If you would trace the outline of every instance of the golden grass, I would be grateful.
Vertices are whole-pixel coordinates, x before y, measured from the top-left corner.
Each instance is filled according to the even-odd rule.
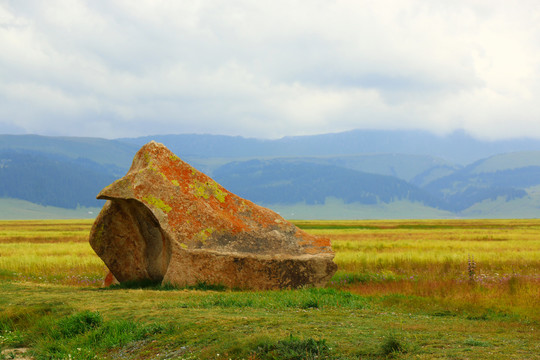
[[[92,222],[91,220],[39,220],[35,221],[0,221],[0,279],[12,279],[20,281],[49,282],[85,286],[100,286],[105,272],[105,267],[103,263],[92,250],[88,242],[88,235]]]
[[[335,260],[339,268],[338,276],[334,280],[333,285],[359,294],[377,296],[392,294],[427,297],[456,308],[478,307],[513,313],[540,320],[540,314],[536,311],[540,306],[540,220],[489,220],[427,221],[377,221],[303,222],[299,224],[312,233],[329,237],[336,254]]]
[[[336,253],[335,261],[340,269],[329,285],[365,295],[378,296],[393,294],[427,297],[459,308],[474,305],[499,311],[511,311],[539,319],[536,309],[540,308],[540,220],[393,220],[389,221],[299,221],[295,223],[311,233],[329,237]],[[88,245],[88,235],[92,222],[88,220],[65,220],[61,221],[0,221],[0,278],[18,281],[47,282],[83,286],[99,286],[106,270],[102,262]],[[469,261],[476,265],[471,275]]]
[[[500,273],[527,275],[538,275],[540,266],[540,221],[523,220],[449,221],[439,221],[383,221],[379,222],[363,221],[300,223],[312,233],[329,237],[336,254],[335,260],[341,270],[349,272],[379,272],[384,270],[396,273],[406,273],[411,276],[424,276],[448,274],[454,276],[458,273],[467,272],[467,263],[469,258],[473,258],[477,265],[477,271],[491,274]],[[329,229],[309,229],[310,225],[337,227]]]
[[[63,272],[74,268],[81,269],[99,269],[102,273],[103,269],[103,263],[93,252],[89,244],[85,243],[69,243],[64,243],[59,247],[57,243],[51,244],[19,243],[0,244],[0,268],[16,272],[47,275]]]
[[[94,220],[23,220],[19,221],[0,221],[0,243],[20,243],[22,242],[29,243],[84,242],[88,242],[88,233]]]

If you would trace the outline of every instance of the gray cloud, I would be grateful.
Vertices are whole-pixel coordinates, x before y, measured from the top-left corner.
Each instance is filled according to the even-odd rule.
[[[262,2],[242,1],[108,1],[52,0],[47,2],[28,0],[0,1],[0,131],[68,135],[117,137],[153,134],[197,132],[263,137],[320,133],[358,128],[419,128],[441,133],[463,129],[479,137],[494,138],[522,136],[540,137],[540,7],[533,1],[523,1],[518,5],[502,2],[476,1],[380,1],[340,2],[332,1]]]

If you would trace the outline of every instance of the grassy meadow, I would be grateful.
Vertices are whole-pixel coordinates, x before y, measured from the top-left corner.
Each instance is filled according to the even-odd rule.
[[[27,349],[25,355],[37,359],[365,359],[540,359],[540,220],[414,220],[370,221],[295,221],[296,225],[311,233],[331,238],[339,270],[326,288],[273,291],[241,291],[203,284],[183,289],[140,284],[106,289],[100,287],[106,271],[102,261],[92,252],[87,239],[92,220],[47,220],[43,221],[0,221],[0,339],[1,359],[17,358],[12,349]]]

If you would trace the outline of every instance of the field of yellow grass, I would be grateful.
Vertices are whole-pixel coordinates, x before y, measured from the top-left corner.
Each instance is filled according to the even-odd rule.
[[[533,310],[540,308],[540,220],[437,220],[393,221],[295,221],[296,225],[314,234],[329,237],[336,254],[335,261],[340,269],[329,285],[365,295],[399,294],[435,297],[443,301],[453,301],[457,307],[481,303],[492,308],[517,311],[540,320],[540,313]],[[92,220],[0,221],[0,278],[11,280],[100,287],[106,268],[88,244],[88,235]]]
[[[540,220],[428,220],[422,221],[371,221],[353,222],[349,221],[297,222],[298,225],[316,234],[330,237],[336,254],[335,260],[340,269],[333,282],[352,292],[367,295],[400,294],[433,298],[457,308],[469,308],[481,305],[494,311],[507,311],[540,319],[540,283]]]
[[[539,349],[540,299],[540,220],[295,221],[296,225],[311,233],[331,238],[339,270],[325,289],[267,292],[247,292],[184,289],[172,292],[157,288],[141,290],[118,289],[104,292],[100,288],[106,269],[87,242],[92,220],[55,221],[0,221],[0,288],[4,296],[0,301],[0,332],[13,335],[21,332],[21,343],[35,347],[36,358],[64,358],[44,355],[48,351],[33,332],[31,322],[20,321],[22,311],[40,318],[50,316],[50,309],[42,313],[35,308],[36,304],[70,304],[69,309],[57,310],[69,314],[74,310],[97,311],[112,320],[117,316],[148,324],[151,318],[163,326],[180,326],[194,358],[214,358],[218,352],[227,353],[230,358],[264,359],[259,350],[259,341],[283,344],[287,334],[300,336],[295,340],[324,338],[335,347],[317,358],[440,358],[477,359],[500,358],[515,359],[538,358]],[[124,345],[118,344],[104,350],[95,350],[89,345],[89,358],[98,355],[109,359]],[[383,349],[396,335],[404,347],[387,352]],[[152,341],[177,341],[176,335],[160,335]],[[203,312],[215,319],[216,324],[192,316]],[[269,337],[262,340],[255,334],[261,331]],[[149,353],[162,359],[187,357],[158,357],[149,349]],[[4,348],[14,341],[4,340]],[[215,329],[220,323],[226,330]],[[244,317],[236,318],[237,310]],[[245,324],[237,328],[235,322]]]

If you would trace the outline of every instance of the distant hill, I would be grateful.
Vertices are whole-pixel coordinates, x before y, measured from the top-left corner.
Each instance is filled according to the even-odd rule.
[[[252,161],[231,163],[221,167],[214,172],[214,179],[231,191],[255,202],[266,204],[287,204],[304,203],[308,205],[324,204],[327,198],[338,198],[347,203],[374,204],[405,200],[412,202],[419,202],[432,207],[444,207],[440,201],[426,192],[402,180],[389,176],[365,173],[336,166],[315,164],[306,162],[285,160],[271,160],[267,161],[253,160]]]
[[[528,167],[540,167],[540,151],[523,151],[521,152],[513,152],[495,155],[489,157],[475,162],[468,167],[468,171],[471,173],[483,173],[496,172],[506,170],[511,170]]]
[[[436,158],[426,155],[388,154],[363,154],[359,155],[352,155],[316,157],[276,158],[281,161],[298,161],[324,165],[332,165],[368,173],[391,176],[410,182],[423,174],[430,173],[432,180],[436,178],[448,175],[460,169],[462,167],[439,158]]]
[[[459,212],[471,207],[478,203],[488,200],[494,201],[502,197],[506,202],[527,197],[529,195],[526,189],[540,185],[540,152],[518,152],[498,155],[483,159],[456,171],[451,174],[434,180],[422,187],[434,196],[445,200],[454,206],[448,210]]]
[[[476,204],[489,200],[493,201],[500,199],[507,202],[528,196],[526,188],[540,184],[540,167],[529,167],[485,173],[472,173],[477,164],[457,170],[450,175],[435,180],[421,188],[395,177],[367,173],[330,165],[325,165],[288,159],[275,159],[263,161],[257,160],[230,163],[219,168],[214,172],[214,178],[230,190],[248,199],[266,206],[299,204],[312,205],[325,204],[327,198],[338,199],[346,204],[355,203],[366,205],[389,204],[394,202],[407,201],[458,214]]]
[[[73,159],[84,158],[100,164],[104,164],[113,165],[125,171],[129,168],[134,155],[139,147],[133,144],[118,141],[95,138],[69,137],[53,137],[34,135],[0,135],[0,151],[5,150],[11,150],[32,151],[44,154],[58,155]]]
[[[100,190],[115,180],[118,169],[113,166],[104,166],[85,159],[74,160],[63,156],[18,150],[0,150],[0,198],[21,199],[40,205],[74,209],[80,206],[89,207],[103,206],[103,202],[94,199]]]
[[[231,191],[263,205],[281,211],[286,217],[350,218],[540,217],[540,141],[530,140],[486,142],[475,140],[462,133],[441,137],[422,132],[408,131],[352,131],[344,133],[266,140],[210,135],[173,135],[111,140],[90,138],[0,135],[0,217],[20,216],[49,217],[50,213],[65,217],[91,214],[104,203],[94,198],[101,189],[126,173],[134,155],[141,145],[152,139],[163,143],[184,160],[213,177]]]

